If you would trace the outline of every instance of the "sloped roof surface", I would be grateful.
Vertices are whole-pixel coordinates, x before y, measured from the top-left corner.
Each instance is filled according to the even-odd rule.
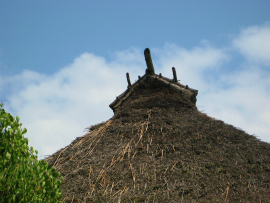
[[[107,121],[90,127],[88,133],[75,139],[71,144],[44,160],[53,165],[65,177],[61,188],[64,202],[68,203],[75,202],[269,202],[270,192],[270,144],[263,142],[239,129],[220,120],[211,118],[197,110],[196,103],[197,91],[186,87],[169,79],[153,74],[146,74],[113,102],[110,106],[114,111],[114,116]]]

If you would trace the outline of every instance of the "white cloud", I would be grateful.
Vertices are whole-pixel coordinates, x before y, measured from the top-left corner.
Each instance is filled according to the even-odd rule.
[[[11,76],[0,76],[0,94],[5,95],[8,101],[4,108],[14,116],[19,115],[23,124],[29,131],[26,135],[29,139],[29,144],[39,151],[39,160],[70,144],[72,140],[84,134],[83,130],[91,125],[107,120],[114,115],[108,105],[120,94],[127,89],[126,72],[130,73],[132,83],[136,80],[138,75],[144,75],[146,67],[142,50],[135,48],[111,53],[112,61],[107,61],[102,57],[86,52],[74,60],[74,62],[50,76],[26,70],[20,74]],[[227,49],[211,47],[207,42],[202,45],[188,50],[172,44],[167,44],[162,48],[150,48],[156,72],[172,79],[172,67],[176,67],[178,78],[181,83],[199,90],[197,105],[205,108],[198,107],[201,111],[203,109],[211,116],[215,117],[235,126],[243,129],[250,134],[255,134],[264,141],[270,142],[269,134],[270,130],[269,119],[270,111],[269,107],[270,75],[267,71],[249,60],[242,62],[246,65],[234,71],[223,71],[229,65],[232,57]],[[264,56],[255,56],[260,59]]]
[[[174,45],[168,44],[162,49],[154,49],[153,51],[157,56],[158,71],[169,78],[173,78],[171,67],[176,67],[178,78],[182,84],[187,85],[192,88],[199,90],[197,105],[200,110],[204,110],[209,115],[217,118],[242,129],[250,134],[254,134],[262,140],[270,143],[270,122],[270,73],[260,66],[256,65],[250,60],[242,61],[241,67],[230,67],[230,61],[234,57],[229,55],[231,48],[214,48],[207,44],[201,47],[197,47],[191,50],[187,50]],[[264,52],[258,52],[256,57],[261,58],[259,54]],[[259,31],[262,28],[258,27]]]
[[[231,73],[222,75],[213,85],[209,84],[208,92],[205,92],[199,103],[203,105],[206,112],[215,117],[226,122],[242,129],[250,134],[254,134],[259,138],[264,141],[270,142],[270,136],[269,138],[270,129],[269,125],[270,117],[270,93],[269,89],[270,85],[270,73],[257,67],[251,66],[245,69]],[[225,89],[221,87],[225,84],[230,87]]]
[[[262,26],[254,26],[246,28],[242,30],[237,38],[233,40],[233,44],[235,48],[239,50],[247,59],[253,62],[254,62],[266,65],[270,65],[270,23],[266,23]]]
[[[0,93],[6,90],[6,96],[9,102],[4,107],[15,116],[19,115],[23,124],[28,130],[27,136],[29,139],[29,144],[39,151],[39,158],[43,158],[42,156],[51,154],[68,144],[77,137],[82,136],[85,128],[110,118],[113,114],[112,110],[109,108],[109,104],[120,94],[126,89],[127,85],[126,76],[126,72],[130,73],[131,77],[135,77],[139,73],[141,68],[134,59],[119,63],[117,60],[108,63],[104,58],[87,53],[85,53],[75,59],[73,63],[50,76],[46,76],[32,71],[25,70],[21,74],[12,76],[1,76],[2,82],[0,88]],[[134,50],[133,58],[138,58],[135,54],[139,51]],[[127,50],[120,54],[133,51]]]
[[[223,63],[228,62],[230,57],[227,55],[225,50],[216,48],[206,44],[201,47],[196,47],[190,50],[184,49],[172,44],[166,44],[163,49],[153,49],[153,53],[157,54],[156,68],[156,72],[161,72],[165,76],[171,78],[172,76],[172,67],[176,68],[178,79],[182,83],[187,84],[191,87],[197,88],[204,89],[205,82],[205,78],[202,76],[208,71],[215,71],[219,69]]]

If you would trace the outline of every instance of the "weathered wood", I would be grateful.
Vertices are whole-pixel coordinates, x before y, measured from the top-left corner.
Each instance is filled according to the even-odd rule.
[[[144,51],[145,59],[147,66],[146,73],[153,74],[155,74],[154,66],[153,65],[151,55],[149,47],[148,49],[147,47]]]
[[[129,78],[129,73],[127,71],[126,75],[128,84],[128,87],[131,86],[130,77]]]
[[[177,77],[176,71],[174,67],[172,67],[173,75],[175,84],[176,83],[178,82]]]

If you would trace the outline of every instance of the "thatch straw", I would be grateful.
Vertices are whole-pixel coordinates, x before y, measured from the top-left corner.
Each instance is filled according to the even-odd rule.
[[[69,146],[56,152],[45,160],[56,168],[65,177],[61,187],[64,203],[76,202],[221,202],[269,202],[270,192],[270,144],[261,141],[243,131],[198,111],[189,94],[182,93],[178,90],[152,77],[148,77],[137,84],[129,95],[118,106],[114,106],[114,116],[106,122],[90,127],[88,132],[84,136],[76,138]]]

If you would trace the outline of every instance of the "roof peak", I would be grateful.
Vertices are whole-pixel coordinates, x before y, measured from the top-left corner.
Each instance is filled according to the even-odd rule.
[[[184,85],[178,82],[176,71],[174,67],[172,67],[173,76],[173,80],[165,77],[160,73],[159,75],[155,74],[155,72],[149,48],[146,48],[144,52],[146,64],[147,66],[146,72],[142,77],[138,75],[138,80],[134,82],[136,83],[131,84],[129,74],[130,73],[126,73],[127,81],[128,83],[127,90],[120,95],[109,105],[111,109],[115,112],[115,109],[121,105],[129,96],[133,91],[139,84],[144,82],[148,78],[155,79],[151,81],[153,81],[161,83],[163,85],[173,89],[177,91],[179,91],[180,94],[184,93],[185,94],[187,98],[189,98],[191,102],[195,105],[197,100],[196,97],[199,91],[188,87],[188,85]]]

